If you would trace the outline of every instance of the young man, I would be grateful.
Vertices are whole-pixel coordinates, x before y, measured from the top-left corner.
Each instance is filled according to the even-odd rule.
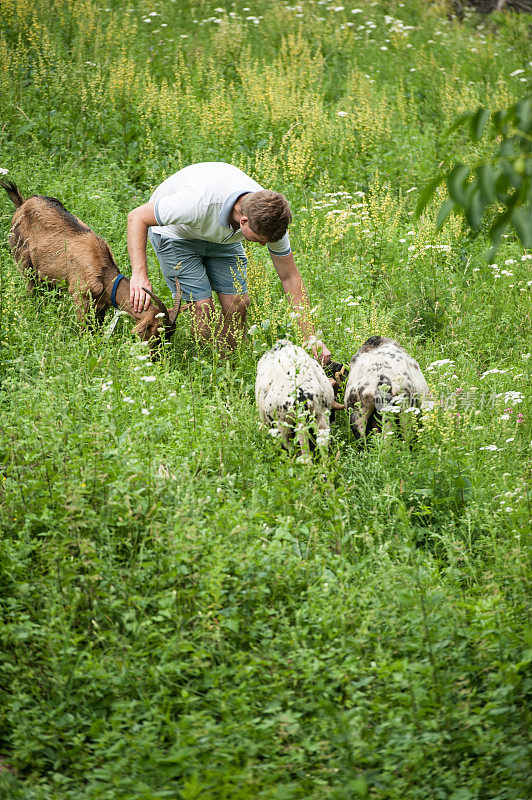
[[[291,251],[287,230],[292,217],[286,198],[281,194],[265,190],[256,182],[236,167],[220,162],[206,162],[189,166],[172,175],[156,189],[148,202],[130,212],[127,227],[128,250],[132,268],[130,298],[136,312],[148,308],[151,299],[142,288],[152,289],[147,272],[146,248],[148,235],[166,281],[174,297],[178,280],[185,299],[193,302],[196,330],[201,337],[210,338],[215,312],[211,291],[216,291],[222,308],[222,320],[217,339],[222,349],[235,347],[238,333],[244,329],[249,299],[247,292],[246,270],[247,260],[242,243],[243,239],[268,246],[270,255],[283,287],[297,313],[300,327],[306,339],[313,335],[306,292]],[[314,345],[316,354],[324,364],[330,360],[330,352],[320,341]]]

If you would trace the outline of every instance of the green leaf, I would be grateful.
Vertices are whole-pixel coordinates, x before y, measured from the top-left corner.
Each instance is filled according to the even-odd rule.
[[[483,199],[481,193],[480,189],[477,185],[474,189],[468,208],[466,210],[466,216],[470,226],[474,229],[478,229],[481,221],[483,213],[487,204]]]
[[[519,131],[529,134],[532,134],[532,96],[529,96],[517,103],[515,107],[515,124]]]
[[[495,187],[497,198],[501,200],[501,196],[506,196],[511,188],[507,175],[501,171],[497,176],[495,183]]]
[[[498,171],[491,163],[487,162],[479,167],[477,171],[478,180],[484,200],[488,203],[492,202],[496,196],[495,185],[498,174]]]
[[[527,249],[532,248],[532,208],[529,206],[516,208],[512,212],[511,219],[523,247]]]
[[[492,113],[492,123],[497,133],[504,136],[507,135],[508,127],[507,123],[510,112],[506,111],[499,110]]]
[[[443,137],[446,138],[469,120],[473,112],[462,112],[454,121],[443,133]]]
[[[469,123],[471,138],[475,141],[480,140],[484,131],[487,122],[490,117],[490,110],[483,108],[479,108],[470,119]]]
[[[511,214],[511,210],[507,210],[500,213],[496,218],[489,231],[489,236],[495,248],[497,247],[506,228],[507,228]]]
[[[455,201],[448,197],[443,203],[439,210],[436,221],[436,227],[439,231],[443,225],[451,212],[455,209],[456,205]]]
[[[417,203],[415,212],[415,216],[419,217],[432,198],[437,187],[442,183],[445,178],[445,174],[441,173],[430,181],[422,190]]]
[[[459,205],[463,207],[467,202],[466,188],[467,186],[466,182],[471,170],[465,164],[457,164],[447,176],[447,184],[450,197]]]

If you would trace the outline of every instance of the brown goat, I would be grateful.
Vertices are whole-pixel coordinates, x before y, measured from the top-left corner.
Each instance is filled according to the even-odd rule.
[[[25,200],[14,183],[10,181],[0,181],[0,185],[7,193],[16,207],[9,237],[10,247],[21,272],[27,280],[28,292],[32,292],[37,282],[52,284],[66,284],[67,290],[73,297],[79,322],[84,323],[92,301],[97,324],[102,324],[106,310],[114,306],[123,310],[139,323],[132,329],[144,341],[149,341],[152,349],[160,343],[162,332],[167,340],[174,333],[177,316],[180,312],[181,292],[177,282],[178,291],[173,308],[169,310],[155,294],[147,290],[154,301],[147,310],[136,312],[130,301],[129,279],[125,278],[116,281],[120,274],[107,243],[80,220],[74,216],[55,198],[35,195]]]

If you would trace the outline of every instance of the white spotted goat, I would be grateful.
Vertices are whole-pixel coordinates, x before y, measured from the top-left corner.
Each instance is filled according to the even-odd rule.
[[[340,405],[335,402],[334,381],[328,378],[319,363],[308,355],[304,349],[286,340],[281,340],[258,361],[255,396],[260,419],[273,435],[282,437],[284,448],[290,451],[295,438],[303,459],[308,460],[316,446],[327,446],[330,433],[330,416]]]
[[[420,409],[428,406],[431,402],[429,398],[429,388],[417,361],[412,357],[395,341],[386,337],[371,336],[352,358],[345,390],[345,405],[349,412],[352,432],[357,439],[364,438],[374,430],[380,430],[382,421],[381,411],[397,412],[411,410],[416,415]]]

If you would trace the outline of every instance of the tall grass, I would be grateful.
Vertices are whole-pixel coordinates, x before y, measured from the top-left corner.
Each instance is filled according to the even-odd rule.
[[[290,230],[296,260],[309,291],[315,322],[336,359],[347,361],[370,334],[393,335],[419,360],[439,403],[425,421],[412,451],[393,436],[378,437],[366,450],[355,450],[345,418],[335,425],[330,453],[310,466],[295,463],[258,427],[253,392],[256,359],[278,336],[298,337],[278,280],[263,249],[248,246],[252,333],[227,363],[210,350],[196,350],[184,317],[159,363],[152,364],[124,318],[113,336],[80,331],[68,296],[40,289],[30,298],[6,245],[0,252],[0,500],[0,793],[16,800],[290,798],[524,799],[528,794],[530,707],[530,381],[531,347],[530,256],[509,236],[490,265],[484,232],[473,238],[457,217],[436,235],[433,206],[418,222],[413,219],[417,190],[438,165],[457,156],[442,133],[462,109],[510,104],[529,90],[528,15],[503,14],[455,20],[444,2],[308,2],[207,3],[68,0],[3,0],[0,10],[0,165],[24,192],[53,195],[108,240],[121,270],[128,273],[125,218],[170,173],[197,160],[226,160],[289,196],[295,218]],[[13,210],[6,195],[0,206],[4,243]],[[151,253],[150,273],[162,297],[166,291]]]

